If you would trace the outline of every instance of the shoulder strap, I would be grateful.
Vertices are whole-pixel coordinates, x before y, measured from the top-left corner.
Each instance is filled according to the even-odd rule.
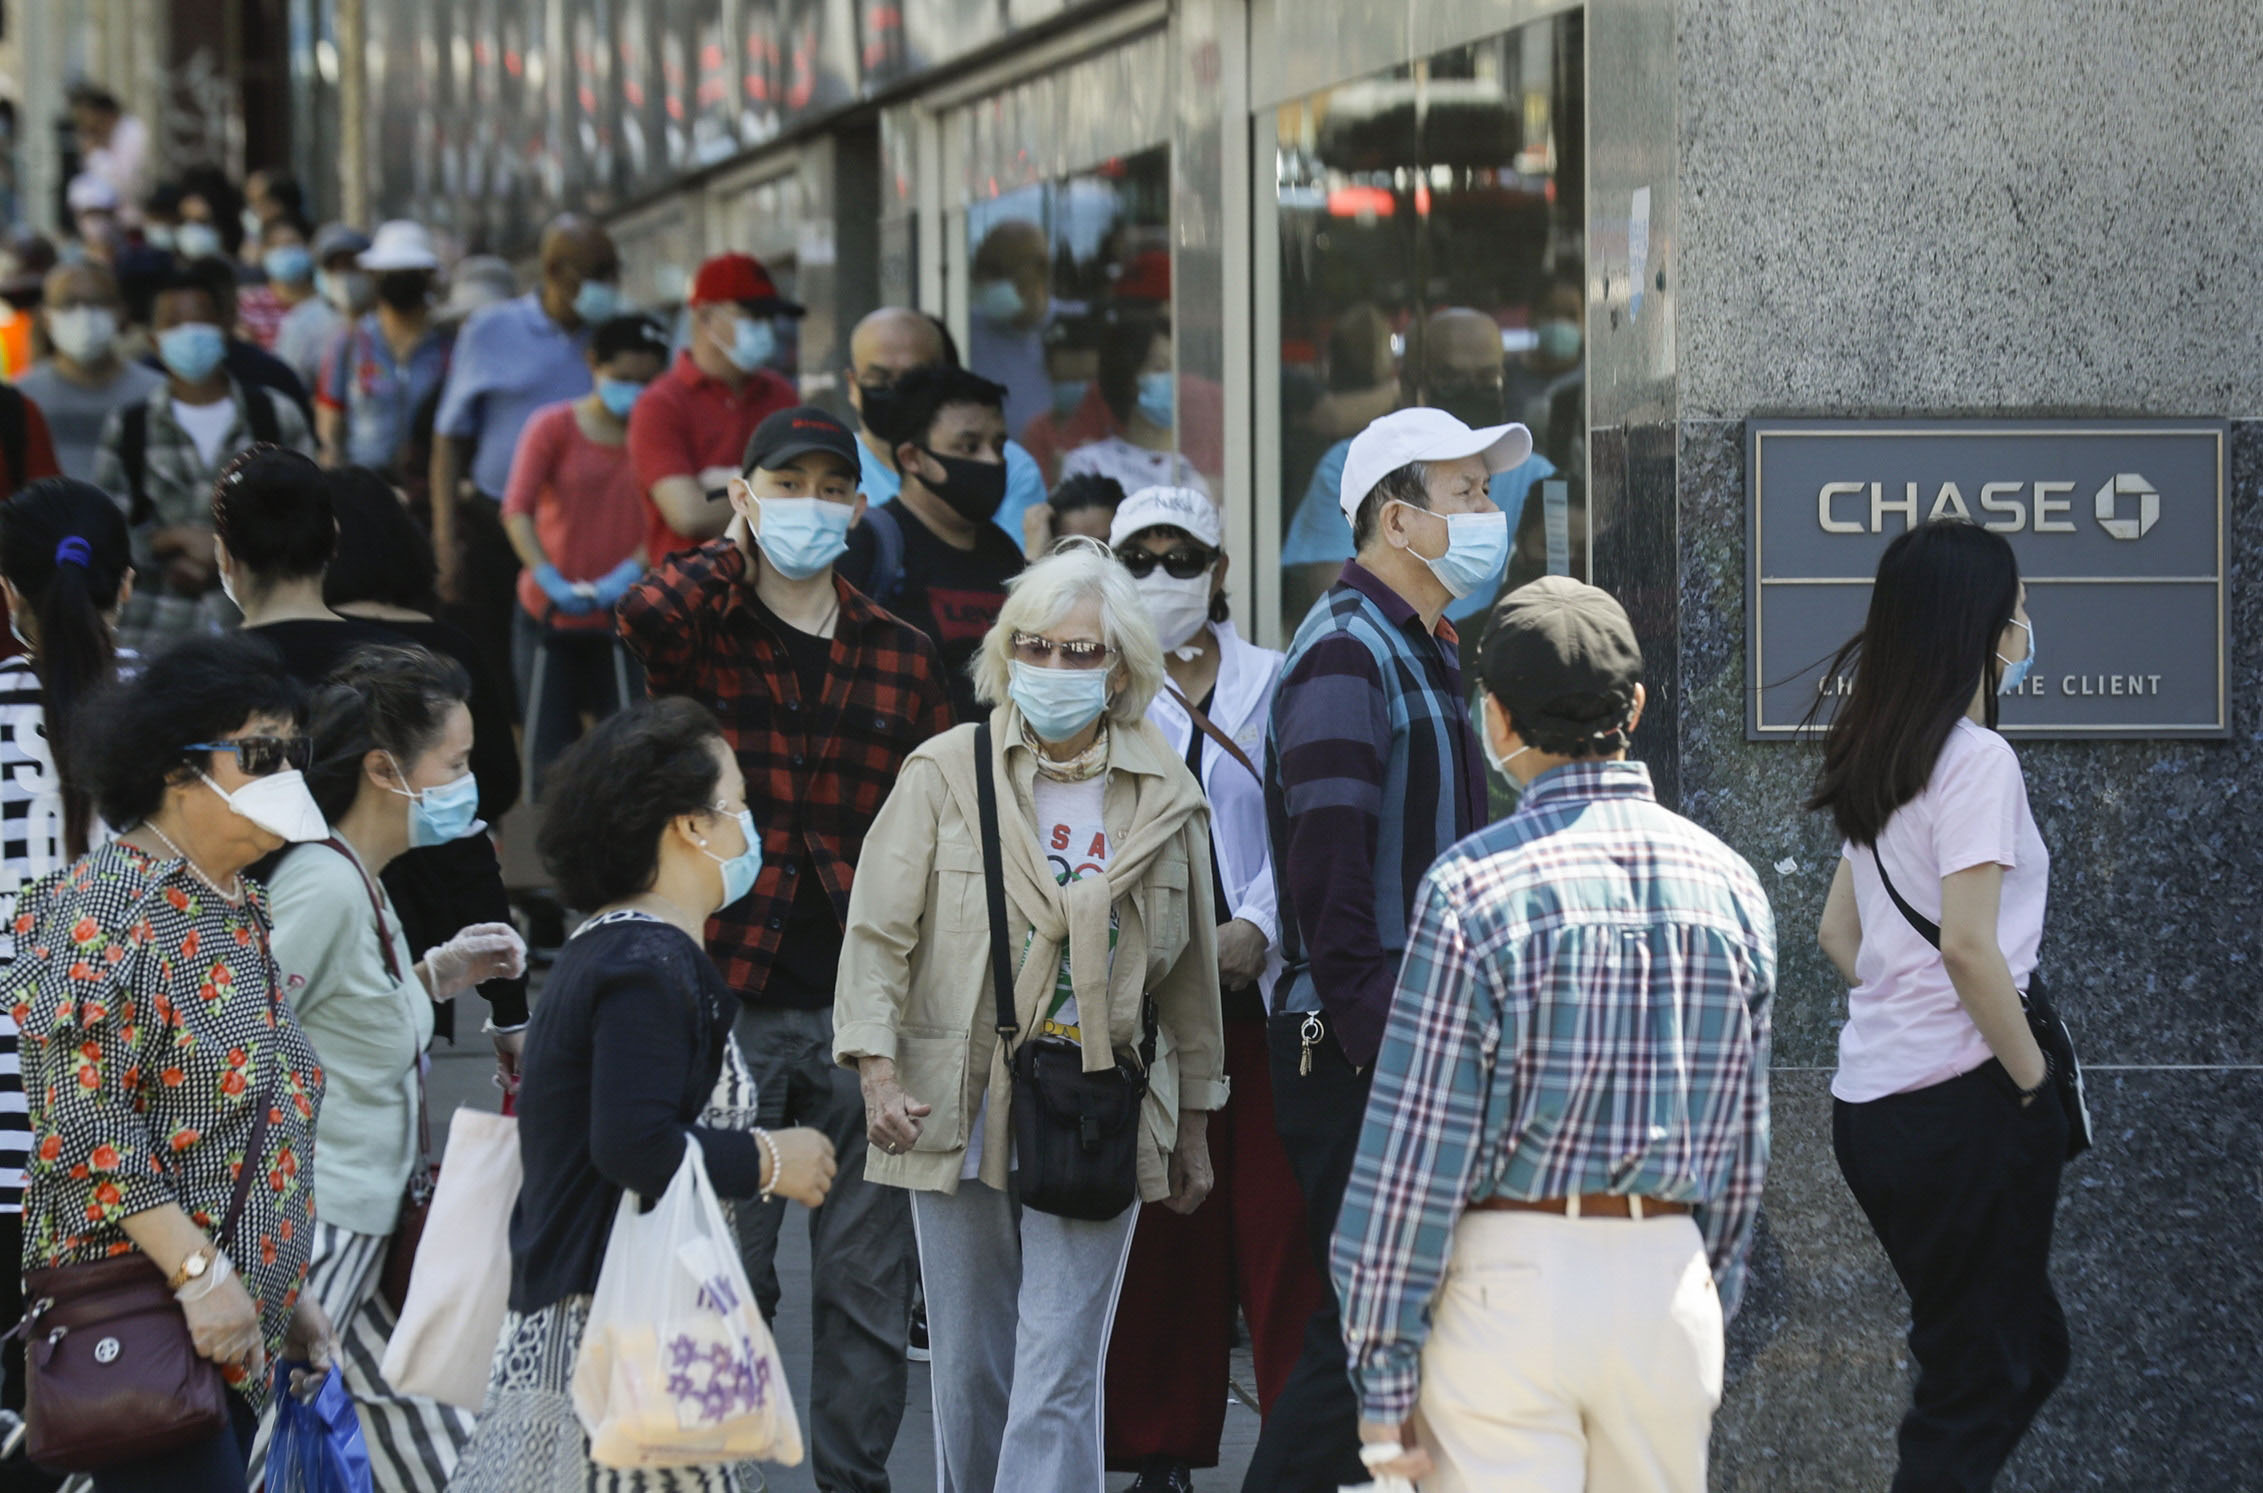
[[[280,443],[280,428],[273,402],[274,397],[265,387],[246,384],[243,388],[243,403],[246,422],[253,440],[258,443],[271,445]]]
[[[122,412],[119,455],[130,498],[130,523],[137,526],[149,521],[153,514],[153,506],[146,493],[146,473],[149,407],[146,401],[132,404]]]
[[[352,853],[336,836],[332,835],[318,842],[347,860],[360,878],[369,897],[385,966],[389,975],[398,983],[402,977],[391,937],[385,925],[382,903],[376,887]]]
[[[983,852],[996,1012],[995,1030],[1004,1042],[1011,1045],[1019,1033],[1015,1013],[1006,928],[1006,910],[995,769],[992,759],[992,730],[988,718],[977,724],[974,745],[980,835]]]
[[[1935,922],[1925,918],[1906,901],[1892,882],[1884,867],[1876,843],[1868,846],[1885,890],[1906,921],[1932,946],[1938,950],[1941,944],[1941,927]]]
[[[260,1170],[259,1164],[277,1095],[277,1076],[271,1072],[268,1083],[259,1094],[256,1112],[228,1207],[213,1238],[216,1243],[233,1257],[235,1230],[245,1206],[253,1180]]]
[[[869,590],[870,596],[884,607],[893,598],[902,578],[904,543],[900,522],[883,505],[868,509],[864,520],[872,529],[875,542],[875,555]]]
[[[1220,728],[1174,684],[1165,685],[1174,700],[1185,710],[1196,727],[1226,752],[1262,784],[1263,775],[1237,743]]]
[[[20,490],[25,481],[26,471],[28,428],[26,397],[13,387],[0,386],[0,454],[5,456],[9,493]]]

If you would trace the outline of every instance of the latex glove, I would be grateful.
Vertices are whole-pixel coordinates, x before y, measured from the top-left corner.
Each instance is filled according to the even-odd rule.
[[[595,605],[601,609],[610,610],[644,574],[644,567],[635,557],[623,561],[595,582]]]
[[[487,980],[516,977],[525,971],[526,946],[514,927],[501,923],[481,923],[466,927],[447,942],[427,951],[422,961],[428,989],[434,1001],[445,1001]]]
[[[584,615],[596,609],[596,602],[587,594],[576,589],[574,583],[564,578],[554,565],[546,561],[534,568],[532,573],[538,585],[559,613],[566,615]]]

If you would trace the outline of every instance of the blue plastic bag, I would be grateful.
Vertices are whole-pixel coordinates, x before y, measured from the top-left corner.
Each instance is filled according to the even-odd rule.
[[[372,1493],[372,1470],[356,1412],[346,1391],[341,1370],[335,1366],[323,1378],[311,1401],[302,1401],[290,1391],[290,1372],[308,1365],[277,1362],[273,1394],[276,1420],[266,1466],[265,1493]]]

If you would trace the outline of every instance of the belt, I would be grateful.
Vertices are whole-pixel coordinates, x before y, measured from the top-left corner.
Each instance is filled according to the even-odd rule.
[[[1641,1220],[1649,1218],[1689,1215],[1694,1211],[1693,1205],[1634,1196],[1604,1193],[1536,1200],[1525,1200],[1494,1196],[1472,1202],[1467,1206],[1470,1211],[1501,1212],[1536,1212],[1563,1216],[1574,1219],[1586,1217]]]

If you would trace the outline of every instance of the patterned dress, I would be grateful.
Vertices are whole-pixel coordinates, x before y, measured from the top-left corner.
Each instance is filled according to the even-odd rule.
[[[34,1143],[24,1203],[25,1268],[91,1262],[133,1250],[120,1220],[153,1207],[177,1203],[202,1229],[217,1231],[242,1165],[254,1166],[254,1180],[228,1253],[260,1314],[268,1356],[278,1356],[306,1275],[313,1236],[312,1146],[324,1075],[282,997],[272,958],[264,891],[247,879],[241,903],[215,895],[179,858],[162,860],[115,841],[21,891],[12,924],[18,955],[0,992],[21,1034],[21,1059]],[[265,1405],[267,1384],[231,1366],[224,1376],[255,1407]],[[260,1155],[245,1157],[257,1101],[270,1097],[269,1122]]]

